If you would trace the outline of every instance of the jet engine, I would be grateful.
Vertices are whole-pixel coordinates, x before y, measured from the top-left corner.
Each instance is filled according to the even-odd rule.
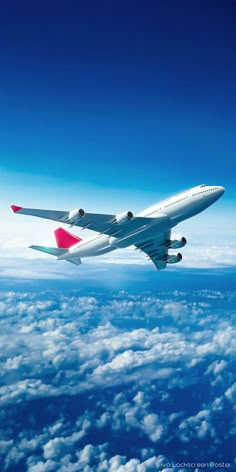
[[[182,237],[182,238],[174,240],[170,240],[167,244],[167,248],[170,249],[175,249],[183,247],[187,244],[187,241],[185,237]]]
[[[114,222],[114,223],[119,224],[126,224],[133,220],[134,216],[132,212],[130,211],[126,211],[128,212],[123,212],[117,215],[116,216]]]
[[[167,256],[164,260],[164,262],[169,263],[171,264],[180,262],[182,259],[182,254],[180,253],[176,254],[177,255],[173,254],[170,255],[169,253]]]
[[[68,219],[71,224],[72,225],[76,224],[76,222],[85,216],[85,211],[82,209],[76,209],[69,212],[69,214]]]

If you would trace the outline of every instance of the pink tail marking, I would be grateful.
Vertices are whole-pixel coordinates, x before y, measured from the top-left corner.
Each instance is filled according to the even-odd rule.
[[[62,228],[59,228],[54,231],[54,233],[55,237],[58,248],[64,249],[68,249],[83,240],[67,231]]]

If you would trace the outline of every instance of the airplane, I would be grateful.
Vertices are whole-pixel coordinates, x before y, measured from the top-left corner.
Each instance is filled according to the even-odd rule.
[[[136,250],[140,250],[146,254],[158,270],[166,269],[167,264],[179,263],[182,259],[182,253],[173,254],[168,251],[172,249],[178,249],[185,246],[187,242],[185,236],[178,239],[171,239],[171,229],[181,222],[198,214],[217,201],[225,193],[225,188],[221,186],[210,186],[203,184],[181,192],[150,207],[135,216],[130,210],[117,214],[105,214],[87,213],[81,208],[70,211],[46,210],[26,208],[14,205],[10,206],[15,214],[28,215],[51,220],[70,225],[70,227],[76,226],[100,233],[88,239],[84,240],[60,227],[54,231],[57,247],[49,247],[32,245],[30,248],[55,256],[60,260],[65,260],[78,266],[82,263],[81,258],[103,255],[119,248],[126,248],[134,244]]]

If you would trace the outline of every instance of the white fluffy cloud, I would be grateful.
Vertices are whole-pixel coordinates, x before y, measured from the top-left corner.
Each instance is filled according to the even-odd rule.
[[[195,456],[195,444],[202,450],[200,457],[224,459],[224,438],[231,442],[234,429],[232,412],[234,403],[235,388],[234,341],[236,332],[232,307],[235,303],[235,293],[212,292],[207,290],[190,293],[179,292],[139,295],[120,293],[112,296],[91,294],[83,296],[73,292],[66,295],[60,292],[25,293],[21,292],[2,292],[0,299],[1,384],[0,389],[0,400],[2,415],[1,453],[5,470],[23,467],[30,472],[51,471],[151,471],[163,466],[163,470],[181,470],[173,465],[178,459]],[[176,457],[174,446],[179,451]]]

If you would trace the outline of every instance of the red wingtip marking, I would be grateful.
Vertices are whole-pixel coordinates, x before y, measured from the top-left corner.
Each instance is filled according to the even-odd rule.
[[[11,208],[13,211],[15,213],[21,210],[22,208],[22,207],[14,205],[11,205]]]
[[[54,233],[58,248],[68,249],[79,242],[83,240],[67,231],[62,228],[59,228],[55,230]]]

